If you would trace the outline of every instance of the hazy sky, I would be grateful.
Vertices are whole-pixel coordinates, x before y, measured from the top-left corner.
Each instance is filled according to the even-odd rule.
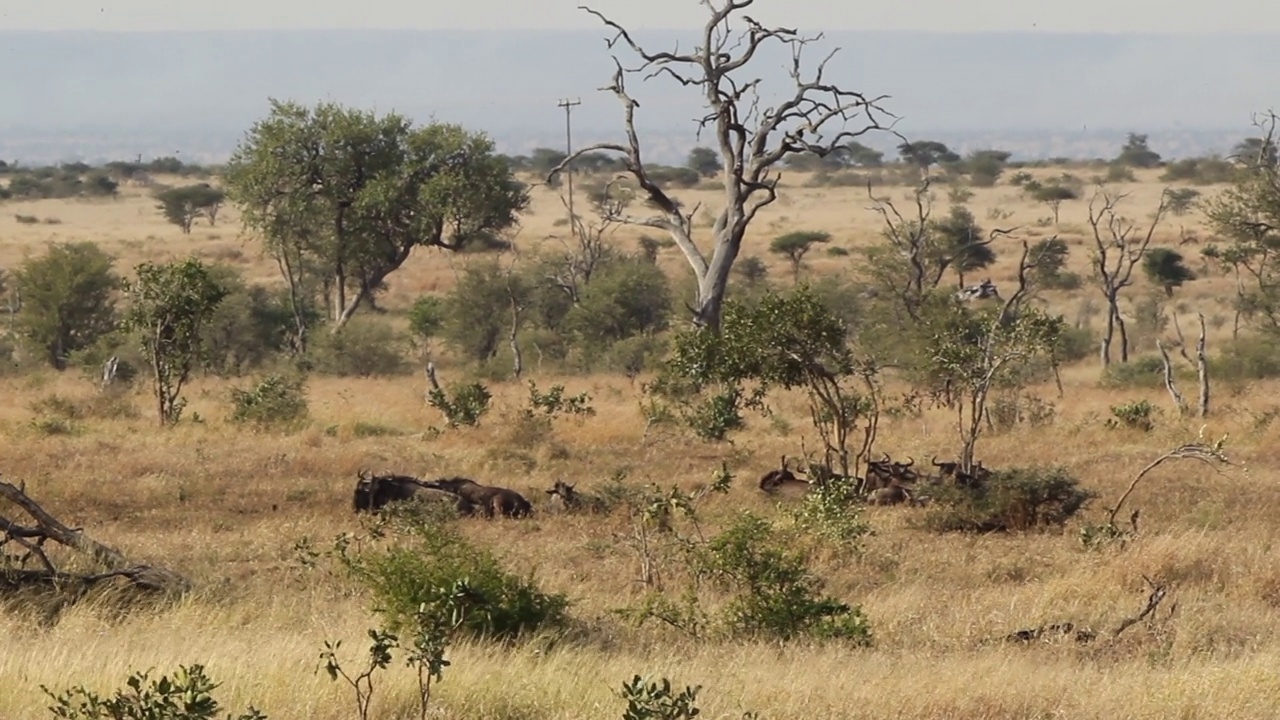
[[[220,0],[214,3],[185,0],[4,0],[0,5],[0,29],[200,30],[272,28],[581,28],[594,26],[594,21],[576,8],[584,0]],[[1064,3],[1041,0],[909,0],[862,2],[855,0],[760,0],[747,12],[762,22],[780,22],[809,30],[834,29],[951,31],[1168,32],[1237,32],[1268,33],[1280,31],[1280,3],[1273,0],[1070,0]],[[696,0],[590,0],[586,3],[636,27],[677,28],[696,26],[706,13]]]

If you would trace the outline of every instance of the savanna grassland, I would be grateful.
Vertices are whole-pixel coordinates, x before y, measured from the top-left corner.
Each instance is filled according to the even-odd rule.
[[[134,670],[204,663],[228,709],[253,705],[275,720],[353,718],[350,690],[315,671],[324,640],[339,640],[354,661],[378,621],[368,596],[339,572],[302,567],[294,547],[304,537],[319,545],[358,527],[350,496],[357,469],[372,468],[429,477],[458,474],[520,490],[538,506],[528,521],[459,520],[466,535],[570,601],[575,630],[558,643],[539,638],[509,647],[465,642],[455,646],[433,702],[441,718],[619,718],[618,687],[636,673],[705,686],[698,699],[705,717],[818,718],[1272,718],[1280,704],[1280,523],[1279,381],[1219,382],[1207,420],[1178,417],[1162,388],[1103,387],[1096,356],[1062,368],[1062,392],[1051,382],[1029,390],[1053,406],[1052,422],[989,433],[978,446],[987,466],[1062,464],[1099,498],[1061,531],[973,536],[928,532],[917,507],[866,508],[864,517],[874,530],[859,553],[831,550],[814,559],[829,594],[863,608],[875,638],[870,649],[799,641],[786,644],[690,639],[654,624],[634,629],[612,613],[643,594],[625,511],[602,517],[547,513],[545,488],[562,478],[589,492],[622,469],[631,481],[692,489],[709,483],[723,460],[736,478],[730,493],[709,496],[700,512],[710,530],[743,509],[774,517],[789,500],[763,496],[754,482],[782,456],[817,446],[802,397],[779,395],[772,420],[752,415],[731,443],[707,444],[675,430],[649,429],[640,410],[640,377],[548,373],[529,353],[526,379],[591,394],[595,417],[557,421],[549,437],[515,438],[515,414],[528,392],[524,381],[490,382],[495,408],[477,428],[430,432],[444,423],[426,403],[421,372],[382,378],[308,378],[309,425],[292,432],[257,432],[228,423],[227,391],[248,381],[198,377],[186,391],[190,421],[159,430],[144,383],[127,398],[137,417],[82,417],[75,433],[41,433],[32,405],[52,395],[87,403],[98,388],[79,371],[36,370],[0,378],[0,472],[65,521],[135,558],[179,569],[197,588],[177,603],[119,613],[107,598],[92,597],[45,624],[35,608],[13,604],[0,614],[0,718],[42,718],[47,703],[40,686],[115,688]],[[52,241],[91,240],[115,257],[122,273],[139,261],[195,256],[239,267],[252,282],[278,283],[277,269],[252,237],[242,237],[234,207],[185,235],[159,215],[147,188],[125,186],[116,200],[7,202],[0,220],[0,267],[13,267]],[[792,230],[826,230],[847,257],[816,249],[806,258],[806,277],[857,275],[864,260],[856,250],[877,241],[882,226],[862,188],[808,187],[800,176],[786,179],[779,200],[753,224],[742,253],[764,259],[776,284],[790,285],[790,268],[767,250],[771,238]],[[1068,268],[1085,279],[1079,290],[1044,292],[1045,303],[1072,323],[1098,328],[1104,303],[1090,282],[1086,200],[1065,201],[1058,226],[1040,220],[1050,212],[1004,183],[975,190],[969,205],[984,227],[1022,226],[1012,237],[1035,240],[1057,233],[1071,246]],[[1128,545],[1085,550],[1077,535],[1082,522],[1098,522],[1139,470],[1161,453],[1198,435],[1224,437],[1234,466],[1222,473],[1197,462],[1167,463],[1143,482],[1129,502],[1142,510],[1141,534]],[[1233,280],[1200,265],[1196,244],[1180,247],[1200,277],[1176,291],[1165,306],[1192,339],[1197,311],[1208,317],[1211,354],[1231,339]],[[929,409],[883,420],[878,448],[919,462],[954,457],[958,444],[952,412]],[[397,322],[415,297],[452,289],[458,269],[476,257],[422,249],[391,277],[381,304]],[[566,233],[559,196],[540,186],[514,240],[521,253],[552,246]],[[380,682],[372,718],[410,717],[415,687],[410,671],[396,665]],[[1095,642],[991,643],[1015,630],[1068,621],[1100,631]],[[1163,185],[1154,170],[1112,188],[1128,192],[1122,212],[1140,221],[1155,208]],[[1106,427],[1112,405],[1144,399],[1164,408],[1151,431]],[[1112,639],[1109,631],[1142,608],[1149,591],[1144,575],[1170,588],[1155,617]],[[1177,248],[1183,231],[1210,235],[1195,211],[1165,219],[1152,245]],[[998,263],[980,274],[1007,288],[1016,270],[1016,239],[997,240]],[[444,349],[437,359],[443,377],[462,378],[469,370]],[[658,261],[676,279],[688,272],[678,250],[666,248]],[[1152,289],[1140,276],[1122,306],[1129,315]],[[717,191],[689,190],[680,199],[717,208]],[[1139,352],[1152,353],[1155,338],[1132,321]],[[641,232],[623,227],[614,239],[633,247]],[[876,190],[905,203],[906,187]],[[16,214],[58,222],[17,223]],[[945,188],[938,188],[939,214],[948,206]]]

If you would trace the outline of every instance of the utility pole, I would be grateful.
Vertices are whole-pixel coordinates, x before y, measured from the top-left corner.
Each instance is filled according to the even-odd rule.
[[[565,125],[566,131],[566,157],[572,155],[571,124],[571,109],[581,103],[580,99],[571,100],[563,99],[558,103],[558,107],[564,108],[566,121]],[[568,195],[568,206],[571,236],[576,236],[576,217],[574,213],[573,194],[573,183],[572,164],[567,164],[565,169]]]

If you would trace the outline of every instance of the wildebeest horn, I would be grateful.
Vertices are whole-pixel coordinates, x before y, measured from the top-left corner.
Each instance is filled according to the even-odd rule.
[[[932,456],[931,461],[932,465],[936,467],[941,467],[946,464],[945,463],[941,464],[937,463],[936,460],[936,456]]]
[[[888,453],[883,453],[885,459],[881,462],[891,462],[891,459]]]
[[[909,456],[909,458],[910,462],[905,463],[901,463],[899,464],[903,467],[910,467],[915,464],[914,463],[914,458]]]
[[[366,480],[371,479],[372,473],[363,468],[359,468],[357,472],[358,479],[362,480]]]

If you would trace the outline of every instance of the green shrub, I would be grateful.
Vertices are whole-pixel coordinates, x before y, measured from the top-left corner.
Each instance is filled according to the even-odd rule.
[[[623,720],[689,720],[699,716],[701,711],[697,708],[695,702],[701,686],[687,687],[679,693],[675,692],[669,680],[665,677],[661,679],[661,683],[646,683],[641,676],[637,675],[628,683],[624,683],[620,695],[628,703],[623,715]]]
[[[251,389],[232,388],[230,392],[230,401],[233,408],[230,420],[238,424],[252,424],[260,427],[290,425],[298,424],[308,416],[308,408],[304,387],[305,381],[302,377],[288,378],[275,374],[269,374]]]
[[[430,522],[407,522],[401,528],[403,542],[363,550],[357,554],[346,551],[339,556],[355,577],[372,592],[378,611],[392,631],[410,626],[420,606],[445,606],[452,603],[460,613],[459,631],[478,637],[507,640],[535,630],[559,628],[566,623],[568,602],[563,595],[542,593],[531,576],[521,577],[505,570],[493,554],[468,542],[455,528]],[[458,587],[463,589],[462,598],[457,598]]]
[[[808,569],[808,556],[802,551],[791,548],[768,521],[745,512],[727,529],[710,541],[702,553],[702,564],[710,576],[734,594],[723,611],[727,629],[739,635],[768,637],[786,640],[801,636],[846,640],[858,645],[870,645],[872,637],[869,623],[860,608],[842,603],[822,594],[822,581]]]
[[[483,384],[475,383],[452,385],[447,395],[444,390],[436,388],[431,390],[428,395],[428,403],[442,412],[449,427],[454,428],[461,426],[476,426],[490,408],[491,394]]]
[[[220,705],[211,693],[220,686],[205,675],[204,667],[197,664],[189,667],[181,666],[172,677],[162,675],[158,680],[151,680],[149,671],[134,674],[126,681],[127,689],[118,689],[111,697],[103,697],[81,686],[76,687],[56,695],[42,684],[41,689],[55,703],[48,709],[54,717],[66,720],[220,720],[224,717]],[[251,707],[248,712],[237,716],[235,720],[266,720],[266,716]]]
[[[1025,531],[1047,527],[1059,527],[1080,511],[1096,494],[1080,488],[1078,480],[1061,467],[1028,467],[997,471],[984,483],[975,488],[957,487],[940,487],[933,498],[937,506],[926,516],[925,525],[934,531],[980,533]]]
[[[1280,377],[1280,343],[1273,335],[1250,335],[1240,337],[1225,344],[1220,355],[1210,360],[1210,372],[1213,377],[1228,381],[1256,380]]]
[[[1145,399],[1138,401],[1119,405],[1111,406],[1110,410],[1113,416],[1106,424],[1109,428],[1123,427],[1148,432],[1152,430],[1155,424],[1154,417],[1160,410]]]
[[[797,525],[809,532],[826,538],[847,547],[856,547],[871,531],[869,526],[861,520],[858,506],[852,502],[858,481],[854,478],[832,478],[820,483],[815,484],[806,495],[794,514]]]
[[[386,323],[375,319],[358,317],[337,333],[317,333],[318,337],[309,350],[310,359],[317,372],[344,377],[365,377],[401,375],[409,369],[403,351],[407,347],[407,339]]]
[[[1147,355],[1134,358],[1128,363],[1113,363],[1106,368],[1102,374],[1101,385],[1106,388],[1142,388],[1151,389],[1163,387],[1163,362],[1159,356]]]

